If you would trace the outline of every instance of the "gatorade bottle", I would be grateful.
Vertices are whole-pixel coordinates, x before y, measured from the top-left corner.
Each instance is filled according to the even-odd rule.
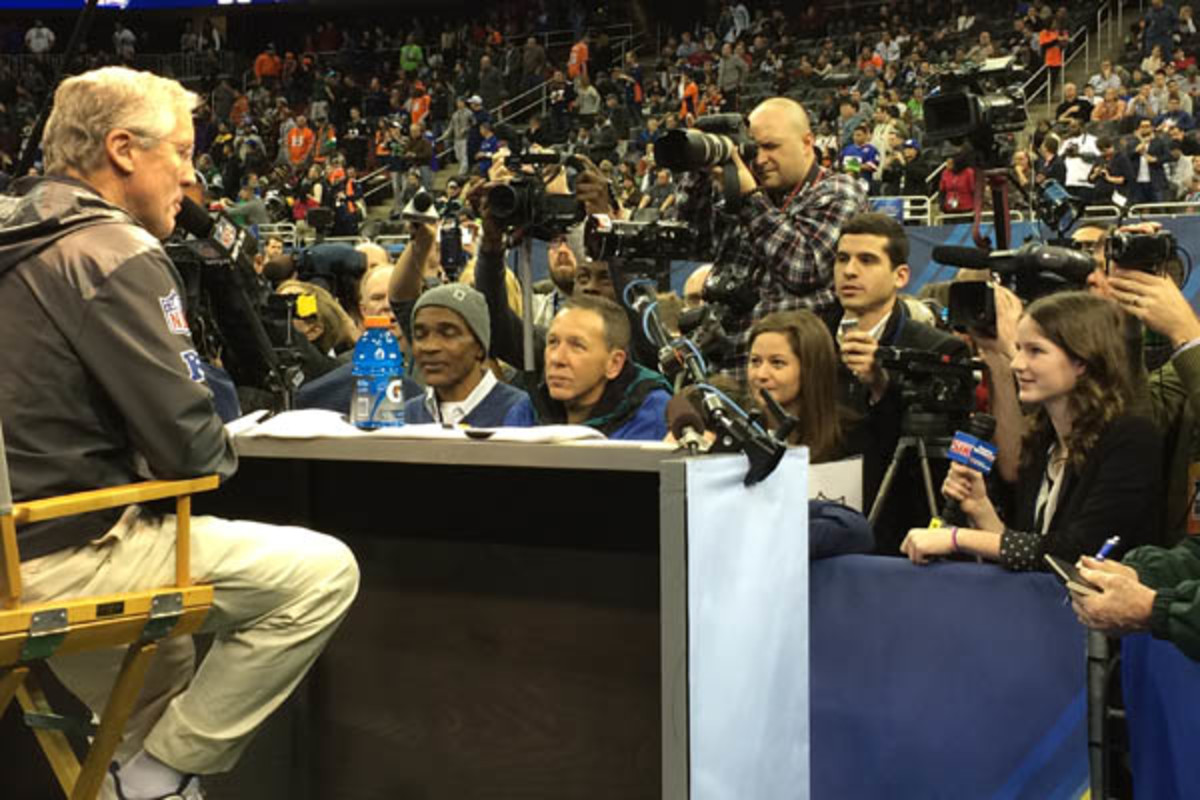
[[[402,382],[404,371],[403,357],[398,343],[390,329],[390,320],[386,317],[367,317],[364,321],[366,330],[356,345],[353,356],[352,379],[354,383],[349,414],[350,422],[361,429],[368,430],[383,427],[396,427],[404,424]]]

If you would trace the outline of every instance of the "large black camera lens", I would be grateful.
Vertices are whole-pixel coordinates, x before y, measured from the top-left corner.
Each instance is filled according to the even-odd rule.
[[[487,197],[490,213],[496,220],[506,224],[516,222],[521,216],[522,209],[528,207],[528,187],[512,183],[495,186],[489,189]]]
[[[726,137],[693,130],[682,130],[676,129],[665,133],[654,145],[654,158],[657,165],[673,171],[684,171],[722,164],[730,158],[732,151],[732,141]]]

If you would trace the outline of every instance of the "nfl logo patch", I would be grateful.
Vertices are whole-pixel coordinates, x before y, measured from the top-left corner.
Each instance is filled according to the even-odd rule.
[[[165,297],[159,298],[165,321],[170,332],[174,334],[190,335],[190,331],[182,305],[181,299],[177,291],[173,290]]]

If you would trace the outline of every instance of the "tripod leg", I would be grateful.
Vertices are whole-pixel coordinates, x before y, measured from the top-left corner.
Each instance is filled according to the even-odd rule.
[[[906,447],[905,443],[902,439],[896,446],[892,459],[881,483],[874,502],[868,516],[868,521],[873,527],[882,510],[891,486],[895,478]]]
[[[937,517],[938,513],[931,472],[928,459],[928,455],[924,440],[917,438],[919,458],[931,519]]]

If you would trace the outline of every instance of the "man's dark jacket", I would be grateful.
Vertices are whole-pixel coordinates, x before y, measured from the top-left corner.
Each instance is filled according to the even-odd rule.
[[[0,342],[0,406],[14,499],[19,501],[119,485],[147,478],[178,479],[214,473],[226,478],[236,471],[236,454],[217,414],[184,314],[181,284],[159,241],[123,210],[108,203],[86,184],[66,178],[49,178],[26,187],[22,197],[0,199]],[[24,560],[88,542],[109,530],[121,511],[92,513],[24,527],[18,532]]]

